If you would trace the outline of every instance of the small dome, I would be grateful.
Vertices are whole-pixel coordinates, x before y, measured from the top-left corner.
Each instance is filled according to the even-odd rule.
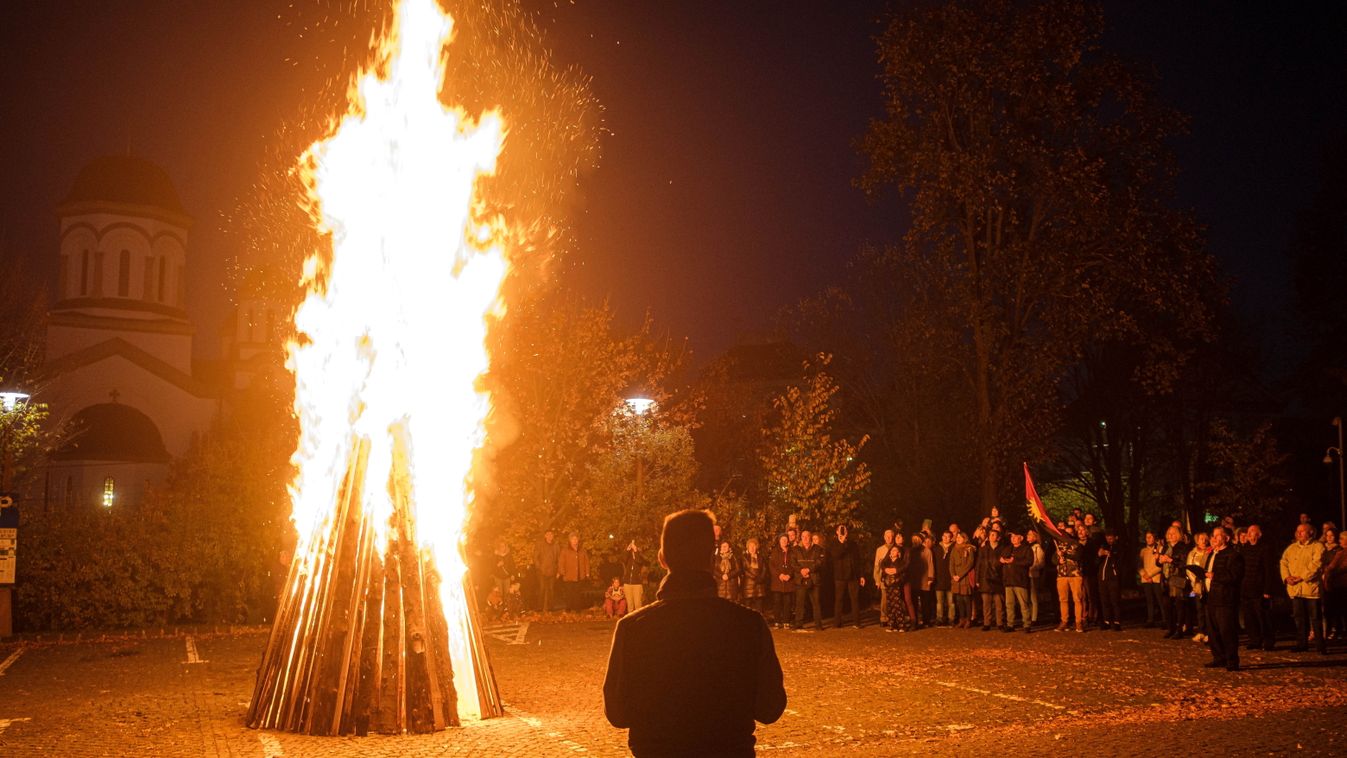
[[[82,169],[75,181],[65,203],[94,202],[115,202],[155,207],[186,216],[171,179],[163,169],[148,160],[131,156],[105,156],[93,160]]]
[[[167,462],[170,457],[166,451],[158,428],[149,417],[132,407],[116,403],[103,403],[87,407],[75,414],[72,420],[69,440],[51,456],[56,460],[100,460],[130,462]]]

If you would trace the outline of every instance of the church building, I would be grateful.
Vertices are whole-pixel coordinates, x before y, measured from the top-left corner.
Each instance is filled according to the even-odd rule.
[[[59,207],[59,264],[56,294],[49,315],[40,400],[48,404],[52,421],[68,432],[50,458],[41,500],[51,505],[111,505],[139,500],[148,484],[162,479],[171,460],[186,453],[196,438],[208,429],[220,408],[219,382],[207,382],[193,372],[194,328],[187,317],[185,284],[191,222],[167,173],[151,162],[132,156],[108,156],[91,161],[79,174],[68,196]]]

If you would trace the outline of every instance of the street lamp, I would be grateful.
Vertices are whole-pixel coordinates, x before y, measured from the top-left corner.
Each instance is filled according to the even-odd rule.
[[[26,402],[30,396],[26,393],[14,390],[7,390],[5,391],[0,391],[0,407],[5,412],[10,412]]]
[[[1339,483],[1340,519],[1338,523],[1340,528],[1347,528],[1347,491],[1344,487],[1344,462],[1343,457],[1344,441],[1343,422],[1341,417],[1335,417],[1331,424],[1337,428],[1338,438],[1338,445],[1327,449],[1323,461],[1327,465],[1332,465],[1335,455],[1338,463]]]
[[[634,414],[638,416],[644,416],[654,408],[655,400],[641,396],[634,397],[626,398],[624,402],[628,409]]]
[[[624,402],[629,411],[637,417],[643,418],[654,409],[655,401],[647,397],[641,396],[625,398]],[[636,507],[642,510],[644,501],[644,457],[638,447],[638,453],[636,457]]]

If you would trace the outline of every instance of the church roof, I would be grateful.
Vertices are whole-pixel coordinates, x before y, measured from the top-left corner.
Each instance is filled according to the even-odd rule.
[[[130,406],[117,403],[103,403],[87,407],[75,414],[71,423],[71,437],[51,457],[55,460],[92,460],[163,463],[170,459],[157,426],[148,416]]]
[[[113,155],[97,158],[86,165],[77,177],[65,203],[98,202],[113,202],[154,207],[182,215],[186,215],[172,181],[164,170],[152,162],[138,157]]]

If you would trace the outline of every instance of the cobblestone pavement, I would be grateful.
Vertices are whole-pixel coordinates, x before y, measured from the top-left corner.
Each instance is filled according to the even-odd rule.
[[[940,629],[893,635],[872,626],[819,633],[775,632],[790,701],[781,721],[758,730],[760,751],[770,754],[848,756],[999,754],[1011,750],[1103,755],[1213,752],[1220,755],[1345,754],[1347,747],[1338,733],[1347,721],[1347,654],[1248,652],[1243,673],[1202,669],[1209,656],[1198,642],[1161,640],[1159,632],[1140,628],[1122,632],[1008,634]],[[62,644],[0,644],[0,755],[7,756],[527,756],[624,755],[626,733],[609,727],[602,716],[600,689],[612,627],[603,621],[560,624],[532,623],[518,645],[509,633],[488,642],[509,715],[432,735],[353,738],[318,738],[246,729],[242,720],[265,638],[264,630],[192,637],[193,654],[185,637]]]

